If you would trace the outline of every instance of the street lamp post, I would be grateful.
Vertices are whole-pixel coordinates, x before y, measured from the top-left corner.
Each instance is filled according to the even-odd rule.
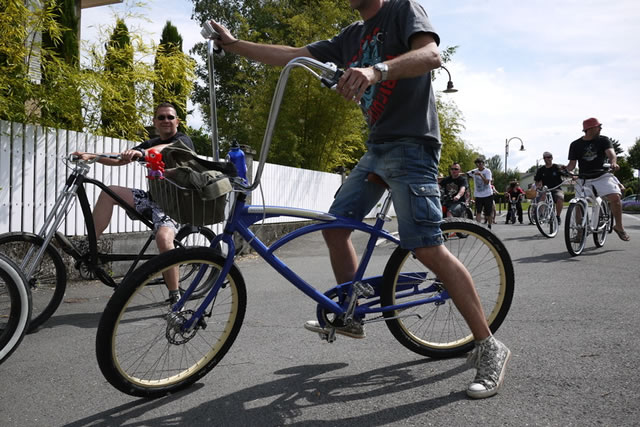
[[[518,151],[525,151],[523,140],[518,137],[511,137],[513,138],[506,139],[505,146],[505,177],[507,174],[507,162],[509,151],[509,142],[515,139],[519,140],[521,144],[520,150]]]
[[[447,72],[448,76],[447,88],[442,92],[445,93],[454,93],[458,91],[458,90],[454,88],[450,73],[448,69],[443,66],[439,67],[443,69]]]

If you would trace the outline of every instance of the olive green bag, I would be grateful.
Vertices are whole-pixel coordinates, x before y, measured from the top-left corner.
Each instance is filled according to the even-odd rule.
[[[181,142],[177,142],[161,150],[162,159],[165,164],[164,179],[155,179],[149,180],[149,191],[153,200],[159,204],[166,214],[181,224],[209,225],[224,221],[227,195],[233,190],[229,177],[238,176],[232,163],[210,161],[197,156],[194,152]]]

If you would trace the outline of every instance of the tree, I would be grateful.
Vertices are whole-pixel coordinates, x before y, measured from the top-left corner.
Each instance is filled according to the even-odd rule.
[[[271,162],[297,167],[329,171],[339,166],[353,167],[363,152],[366,128],[359,110],[353,103],[348,103],[335,94],[321,87],[313,77],[301,71],[294,71],[291,75],[273,137],[269,158]],[[319,0],[312,2],[301,2],[293,0],[248,0],[243,2],[212,0],[195,0],[194,16],[201,22],[214,17],[222,22],[240,38],[256,42],[301,46],[313,41],[331,37],[341,28],[356,19],[356,15],[343,0]],[[280,72],[280,68],[264,66],[233,55],[215,59],[219,126],[222,145],[234,139],[259,151],[263,138],[272,98]],[[204,66],[199,67],[198,74],[206,84],[197,86],[193,102],[201,105],[204,117],[209,119],[209,102],[205,45],[201,44],[192,50],[205,58]]]
[[[43,56],[48,56],[47,60],[42,61],[42,86],[49,94],[52,102],[40,103],[41,112],[46,121],[57,122],[65,128],[78,131],[82,129],[83,124],[82,115],[82,101],[80,92],[77,87],[70,86],[60,79],[59,68],[64,66],[78,70],[79,68],[78,18],[76,14],[75,0],[59,0],[50,2],[54,18],[61,32],[57,38],[57,30],[52,33],[45,31],[42,38]],[[60,109],[60,103],[65,103],[67,108]]]
[[[124,21],[118,19],[108,42],[105,47],[104,77],[110,84],[102,89],[102,106],[101,113],[102,131],[109,136],[124,138],[130,137],[126,122],[136,115],[135,83],[133,69],[133,49],[128,29]]]
[[[182,131],[186,130],[187,98],[191,91],[190,85],[185,85],[185,74],[188,71],[184,69],[180,61],[176,62],[176,56],[180,57],[182,53],[183,40],[176,27],[172,25],[168,20],[162,32],[159,46],[156,52],[154,67],[156,78],[153,95],[154,97],[154,105],[158,105],[163,102],[170,102],[176,107],[176,111],[180,121],[179,129]]]
[[[72,60],[68,63],[65,55],[56,51],[62,44],[63,37],[70,29],[61,24],[58,3],[50,3],[41,8],[26,7],[24,0],[4,0],[0,9],[0,33],[2,37],[0,44],[0,119],[22,123],[32,123],[65,129],[76,129],[98,134],[114,135],[114,127],[104,127],[101,119],[104,112],[116,112],[118,120],[115,135],[135,141],[143,139],[146,135],[144,124],[150,122],[153,105],[153,84],[158,78],[151,64],[144,60],[155,53],[155,49],[143,43],[138,35],[129,33],[129,47],[124,54],[115,55],[109,35],[105,35],[103,40],[89,48],[86,64],[79,66]],[[169,85],[181,84],[185,91],[185,99],[192,85],[194,77],[194,61],[180,51],[171,55],[172,65],[184,72],[164,74],[163,83]],[[43,71],[43,84],[33,78],[28,64],[34,64],[33,57],[38,57]],[[37,34],[45,34],[45,44],[38,41]]]
[[[636,139],[634,144],[628,151],[629,154],[628,159],[628,164],[633,168],[638,170],[638,180],[635,184],[635,189],[636,195],[640,190],[640,137]]]

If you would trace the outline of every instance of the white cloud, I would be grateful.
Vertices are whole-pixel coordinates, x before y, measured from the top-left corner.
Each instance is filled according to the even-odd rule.
[[[517,141],[511,143],[508,164],[525,171],[540,158],[543,151],[554,151],[558,162],[565,161],[569,143],[580,136],[582,120],[593,115],[604,123],[603,133],[621,142],[624,149],[630,147],[640,135],[640,112],[637,107],[637,98],[640,91],[640,56],[636,55],[640,40],[637,24],[640,20],[640,3],[636,0],[534,0],[527,2],[508,0],[420,0],[441,37],[443,47],[456,45],[460,46],[448,68],[459,92],[448,96],[455,100],[466,120],[465,140],[488,156],[498,154],[503,158],[506,139],[517,135],[525,141],[526,152],[518,152]],[[130,23],[144,29],[157,44],[166,21],[171,20],[183,37],[185,52],[201,39],[198,26],[190,17],[193,5],[189,0],[163,1],[151,0],[143,13],[147,19]],[[89,25],[105,24],[114,25],[108,7],[83,10],[83,38],[96,38]],[[436,81],[436,89],[444,90],[445,74]],[[199,116],[190,118],[190,125],[197,125],[203,121]],[[112,9],[122,11],[127,8],[119,5]]]
[[[500,154],[504,161],[505,139],[514,136],[522,137],[527,151],[519,153],[511,142],[508,163],[509,167],[517,165],[521,171],[528,169],[547,150],[556,152],[555,159],[560,162],[566,161],[569,143],[581,136],[581,121],[593,115],[604,123],[603,133],[620,141],[624,149],[630,147],[640,135],[640,113],[637,108],[637,97],[640,92],[640,58],[634,55],[640,42],[637,23],[640,18],[640,2],[633,0],[610,1],[590,0],[513,2],[509,0],[459,0],[455,2],[421,0],[443,40],[443,46],[460,45],[448,68],[459,92],[453,95],[466,120],[465,140],[488,155]]]

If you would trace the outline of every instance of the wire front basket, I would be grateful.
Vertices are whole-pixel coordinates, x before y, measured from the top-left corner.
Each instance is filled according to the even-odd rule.
[[[152,179],[148,181],[149,191],[153,200],[163,209],[164,213],[168,215],[180,224],[190,224],[198,226],[210,225],[222,222],[225,218],[225,209],[227,202],[227,193],[215,198],[211,200],[206,200],[202,199],[200,191],[183,187],[167,178],[162,179]]]

